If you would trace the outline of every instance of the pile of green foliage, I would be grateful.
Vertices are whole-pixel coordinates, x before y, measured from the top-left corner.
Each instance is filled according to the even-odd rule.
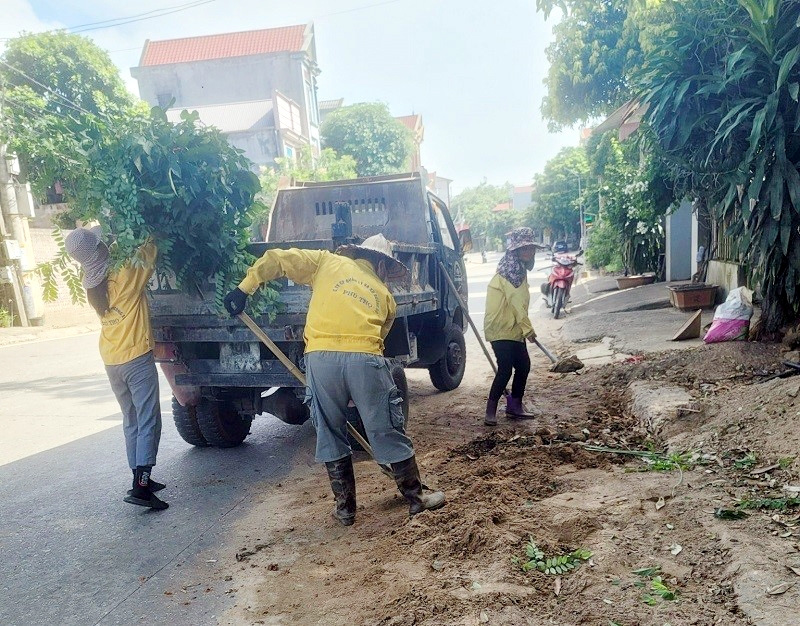
[[[252,215],[264,210],[255,199],[261,187],[250,162],[215,129],[202,126],[196,113],[183,113],[180,122],[172,124],[162,109],[137,102],[126,92],[117,70],[104,51],[82,36],[64,33],[43,33],[11,39],[0,60],[0,83],[5,87],[3,120],[0,126],[0,139],[19,155],[23,181],[30,182],[40,199],[57,180],[71,209],[60,217],[60,226],[72,229],[77,222],[100,222],[104,232],[116,241],[111,250],[116,267],[133,257],[138,247],[151,237],[159,247],[158,275],[162,284],[195,293],[211,279],[220,311],[223,295],[240,281],[254,258],[245,250],[250,238]],[[78,268],[64,252],[61,234],[56,235],[62,251],[53,260],[40,266],[48,300],[57,296],[56,275],[65,282],[75,302],[84,300]]]
[[[241,280],[254,259],[245,249],[250,239],[251,211],[260,186],[257,176],[250,169],[250,162],[215,129],[201,126],[196,113],[183,112],[177,124],[170,123],[162,109],[154,106],[149,115],[111,123],[97,118],[87,125],[79,145],[91,176],[75,189],[76,196],[69,211],[59,217],[63,227],[77,221],[98,221],[106,233],[113,233],[116,243],[112,248],[114,263],[119,265],[134,255],[137,248],[152,237],[159,247],[159,271],[174,276],[174,288],[193,292],[211,278],[215,279],[216,300],[219,306],[226,292]]]

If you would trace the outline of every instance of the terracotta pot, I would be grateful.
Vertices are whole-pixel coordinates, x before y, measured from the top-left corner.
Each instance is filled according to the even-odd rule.
[[[716,286],[702,283],[693,284],[677,285],[668,287],[670,291],[670,301],[673,306],[681,310],[694,310],[700,308],[713,308],[716,300]]]
[[[616,279],[617,285],[619,290],[650,284],[655,281],[655,274],[644,274],[642,275],[636,275],[624,277],[620,277]]]

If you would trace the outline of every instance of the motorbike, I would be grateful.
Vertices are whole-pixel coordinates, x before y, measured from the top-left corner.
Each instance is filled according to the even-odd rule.
[[[571,288],[576,276],[575,268],[582,264],[577,260],[584,252],[580,250],[574,254],[554,254],[553,263],[547,282],[541,285],[541,290],[547,306],[551,309],[554,319],[558,319],[569,299]]]

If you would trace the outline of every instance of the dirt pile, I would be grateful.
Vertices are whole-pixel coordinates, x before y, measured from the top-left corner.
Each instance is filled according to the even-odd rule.
[[[411,626],[491,624],[509,625],[710,624],[780,626],[794,623],[797,594],[800,555],[794,534],[800,509],[744,509],[745,499],[776,497],[785,485],[798,485],[798,427],[800,378],[756,383],[779,369],[779,348],[754,344],[727,344],[662,355],[563,376],[535,372],[549,392],[536,400],[547,417],[529,422],[504,421],[496,432],[481,426],[484,381],[447,394],[417,396],[412,431],[426,483],[446,491],[448,502],[444,509],[408,519],[406,506],[392,484],[368,461],[356,464],[359,510],[355,527],[341,528],[331,517],[332,499],[324,472],[318,467],[280,487],[266,486],[263,498],[242,526],[243,542],[231,549],[229,575],[238,605],[221,623]],[[656,441],[640,428],[629,409],[628,382],[650,379],[686,387],[702,408],[682,418],[680,433],[666,442]],[[593,555],[563,576],[522,569],[532,540],[546,557],[566,556],[581,547]],[[721,510],[746,510],[747,517],[726,520],[714,515]],[[651,457],[611,454],[603,447],[650,453]]]

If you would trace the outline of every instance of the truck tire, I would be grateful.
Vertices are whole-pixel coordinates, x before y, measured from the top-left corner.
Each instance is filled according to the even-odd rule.
[[[249,433],[250,426],[252,422],[253,416],[241,416],[230,401],[219,401],[202,398],[196,409],[197,421],[201,432],[208,444],[219,447],[234,447],[240,445]]]
[[[466,361],[466,350],[465,341],[462,329],[454,324],[450,323],[445,326],[443,332],[445,347],[445,354],[441,359],[429,367],[430,378],[434,386],[441,391],[448,391],[458,388],[464,376]]]
[[[204,437],[199,427],[195,406],[182,406],[173,395],[172,402],[172,412],[174,423],[179,434],[183,440],[192,445],[200,447],[207,447],[209,444]]]
[[[407,380],[403,366],[398,361],[390,361],[390,371],[395,384],[397,386],[400,396],[403,400],[402,407],[404,422],[404,428],[407,426],[409,417],[408,388]],[[366,433],[359,412],[355,407],[351,407],[348,411],[348,422],[367,440]],[[360,451],[364,448],[348,433],[348,439],[352,449]]]

